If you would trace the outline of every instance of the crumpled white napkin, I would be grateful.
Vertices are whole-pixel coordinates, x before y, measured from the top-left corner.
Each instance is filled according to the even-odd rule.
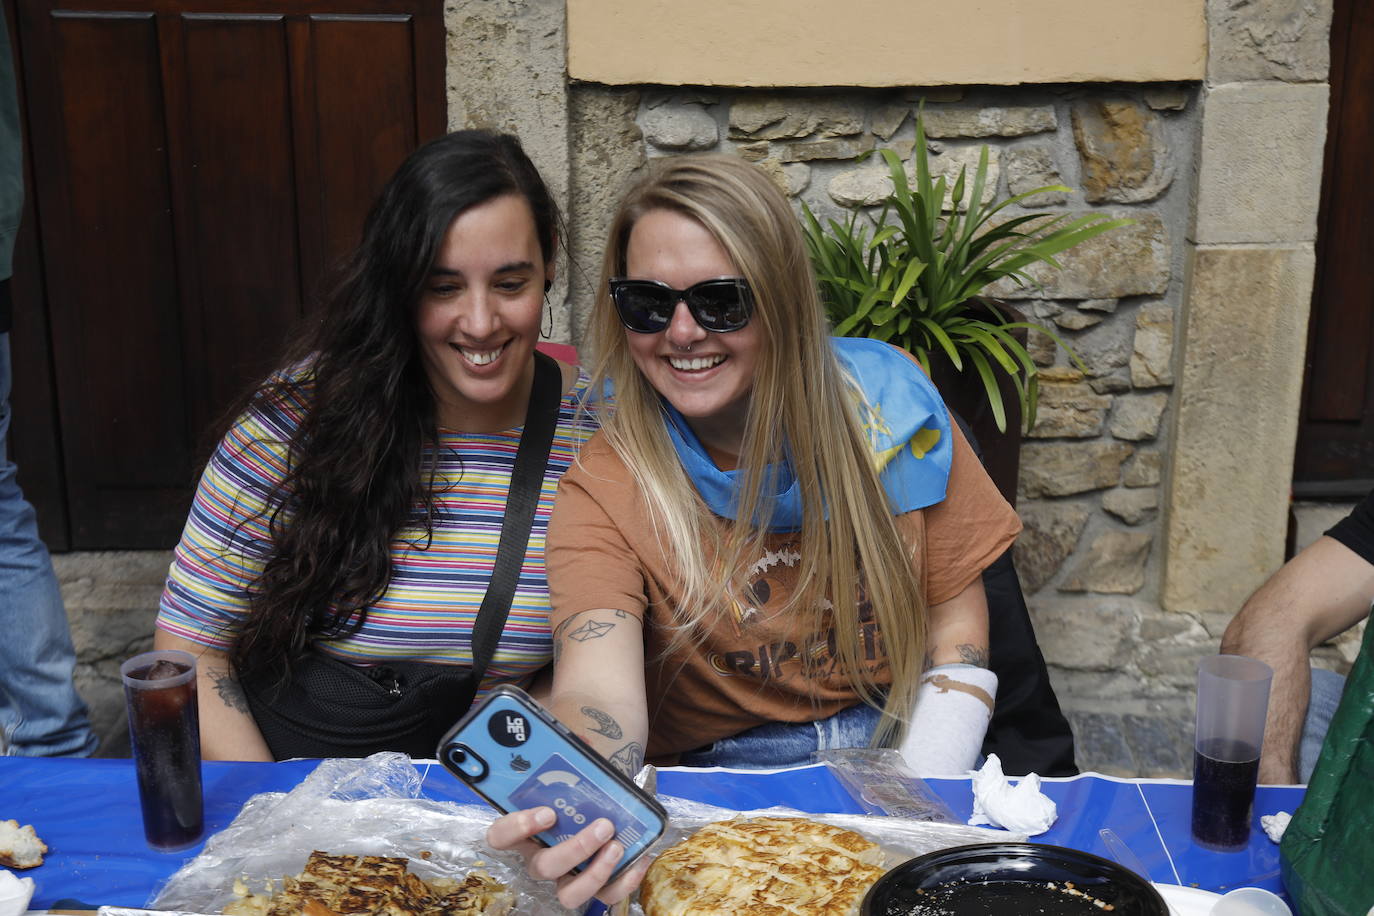
[[[6,869],[0,868],[0,916],[22,916],[26,911],[30,900],[34,892],[34,882],[32,878],[19,878]]]
[[[1057,820],[1057,805],[1040,791],[1040,777],[1035,773],[1027,774],[1014,787],[1003,773],[1000,761],[996,754],[989,754],[982,768],[972,773],[972,788],[974,795],[973,813],[968,822],[970,826],[989,825],[1032,836],[1046,831]]]
[[[1272,842],[1279,843],[1293,815],[1283,810],[1271,815],[1262,815],[1260,819],[1263,830]]]

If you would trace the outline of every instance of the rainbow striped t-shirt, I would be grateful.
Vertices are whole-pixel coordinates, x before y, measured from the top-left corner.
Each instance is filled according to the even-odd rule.
[[[494,433],[476,434],[439,429],[433,537],[427,544],[420,530],[402,530],[392,542],[392,576],[386,593],[368,609],[364,627],[350,636],[315,641],[320,650],[353,664],[366,665],[401,660],[471,665],[471,631],[492,571],[521,427]],[[247,613],[251,588],[272,550],[265,496],[287,471],[287,442],[304,415],[306,392],[270,410],[254,406],[225,434],[202,477],[161,598],[157,626],[168,633],[226,652]],[[523,565],[506,625],[482,684],[482,693],[500,683],[519,683],[550,661],[552,654],[544,541],[557,485],[596,426],[593,415],[577,410],[589,383],[583,374],[563,399]]]

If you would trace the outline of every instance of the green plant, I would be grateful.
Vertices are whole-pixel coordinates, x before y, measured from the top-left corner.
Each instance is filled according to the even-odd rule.
[[[1047,186],[999,200],[983,201],[988,171],[988,146],[983,146],[965,205],[966,168],[949,187],[944,176],[932,180],[922,120],[918,114],[914,152],[915,186],[911,185],[900,158],[890,150],[879,150],[889,168],[893,189],[875,218],[855,212],[842,224],[832,219],[825,230],[810,209],[802,204],[807,243],[835,334],[877,338],[905,348],[930,371],[930,354],[938,348],[960,372],[968,361],[980,377],[999,430],[1006,431],[1005,411],[995,372],[1011,377],[1020,400],[1026,430],[1033,426],[1038,392],[1035,364],[1024,346],[1010,334],[1015,328],[1033,328],[1049,335],[1082,368],[1076,353],[1050,329],[1033,322],[984,320],[971,312],[971,302],[989,285],[1008,276],[1022,285],[1039,285],[1025,270],[1039,261],[1060,270],[1054,256],[1097,235],[1132,222],[1099,214],[1077,216],[1036,212],[993,223],[994,216],[1040,192],[1070,190],[1059,185]],[[996,315],[997,304],[981,300]],[[950,207],[943,206],[948,189]]]

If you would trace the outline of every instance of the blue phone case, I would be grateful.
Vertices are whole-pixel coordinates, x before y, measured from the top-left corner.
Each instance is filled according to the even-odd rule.
[[[551,829],[536,835],[547,846],[568,838],[599,817],[606,817],[616,826],[616,837],[626,850],[612,877],[618,876],[664,832],[668,817],[659,803],[607,763],[521,689],[507,686],[496,687],[442,738],[435,756],[446,768],[502,813],[546,805],[556,811],[557,821]]]

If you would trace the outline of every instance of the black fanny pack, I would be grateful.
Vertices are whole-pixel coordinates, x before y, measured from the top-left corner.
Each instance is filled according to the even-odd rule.
[[[256,723],[273,756],[279,760],[294,757],[363,757],[382,750],[401,751],[413,757],[432,757],[438,742],[448,727],[470,707],[481,677],[469,666],[400,662],[366,668],[348,664],[313,648],[293,664],[288,681],[277,684],[253,677],[240,680]]]
[[[253,674],[239,679],[251,711],[272,755],[278,760],[296,757],[362,757],[381,751],[400,751],[415,757],[431,757],[446,730],[468,710],[500,639],[523,562],[561,403],[561,373],[556,362],[536,351],[534,383],[516,458],[493,573],[472,630],[472,666],[399,661],[368,667],[350,665],[311,647],[292,666],[285,680],[274,674]]]

